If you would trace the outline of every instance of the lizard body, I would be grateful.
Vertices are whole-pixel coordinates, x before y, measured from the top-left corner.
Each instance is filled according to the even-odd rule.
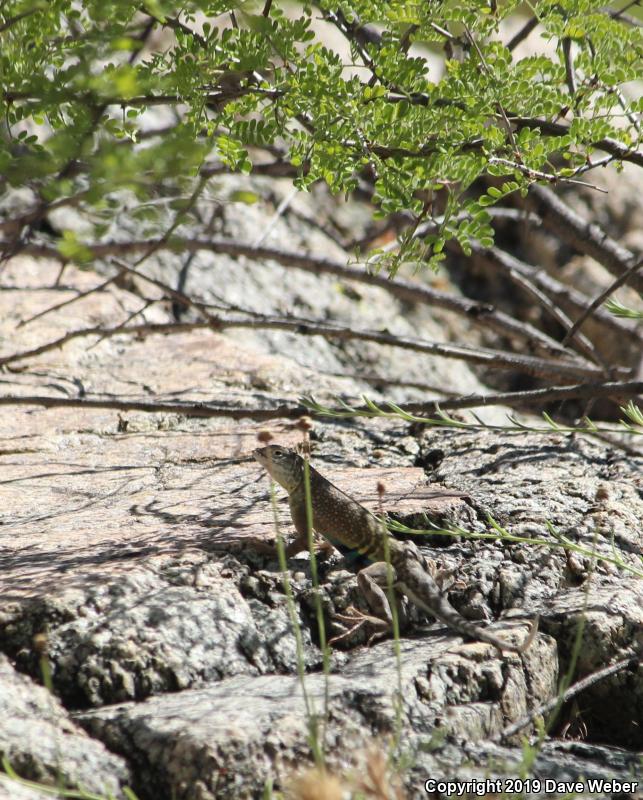
[[[334,485],[309,465],[310,492],[313,529],[347,556],[359,554],[371,564],[358,573],[358,582],[378,617],[391,627],[391,611],[386,591],[388,580],[388,560],[392,568],[393,588],[404,595],[414,604],[446,624],[454,630],[470,638],[490,643],[500,651],[507,650],[521,653],[530,645],[536,632],[537,620],[522,645],[515,645],[504,640],[462,617],[451,605],[431,574],[429,565],[413,542],[402,542],[391,536],[384,523],[368,510]],[[254,451],[253,456],[288,493],[291,516],[299,537],[287,549],[289,555],[308,548],[304,459],[293,451],[275,444]]]

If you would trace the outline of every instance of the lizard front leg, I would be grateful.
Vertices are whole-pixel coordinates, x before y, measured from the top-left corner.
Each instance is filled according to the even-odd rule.
[[[291,496],[289,502],[291,518],[296,531],[296,537],[283,547],[287,558],[292,557],[303,551],[309,551],[308,536],[308,526],[305,502],[298,497]],[[313,547],[316,554],[327,554],[333,549],[329,542],[314,533]],[[277,556],[277,544],[260,542],[253,547],[260,552]]]
[[[286,547],[286,555],[290,557],[300,552],[309,550],[308,531],[308,521],[305,498],[291,495],[289,502],[291,517],[297,533],[297,537]],[[313,547],[316,554],[323,554],[328,555],[333,549],[332,545],[315,531],[313,519]]]

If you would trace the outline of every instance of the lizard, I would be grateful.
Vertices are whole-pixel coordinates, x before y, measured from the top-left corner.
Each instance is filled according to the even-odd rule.
[[[379,623],[389,631],[392,627],[392,614],[386,590],[389,584],[389,563],[393,588],[396,592],[406,596],[410,602],[466,637],[491,644],[499,651],[524,652],[531,644],[537,631],[538,617],[534,619],[529,632],[522,643],[518,645],[506,641],[460,615],[442,592],[432,573],[430,565],[413,542],[399,540],[391,536],[383,521],[328,480],[315,469],[308,465],[313,529],[346,556],[362,556],[370,565],[357,572],[358,584],[376,618],[359,613],[363,619]],[[308,548],[305,476],[304,459],[293,450],[277,445],[269,445],[253,451],[254,459],[288,492],[290,512],[298,537],[287,549],[289,556]]]

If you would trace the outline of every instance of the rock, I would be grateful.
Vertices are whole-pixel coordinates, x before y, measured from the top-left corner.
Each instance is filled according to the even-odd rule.
[[[483,389],[468,365],[404,351],[251,328],[140,337],[79,338],[9,365],[3,376],[12,395],[74,401],[90,398],[106,404],[100,408],[48,408],[33,401],[0,416],[1,517],[0,647],[20,671],[41,679],[34,635],[44,642],[59,700],[2,661],[0,744],[19,773],[52,784],[61,763],[67,781],[117,793],[131,781],[142,800],[257,796],[271,780],[279,788],[313,763],[307,713],[298,673],[304,671],[307,695],[323,711],[326,690],[316,617],[317,594],[306,555],[289,563],[290,606],[276,560],[253,552],[253,544],[274,539],[276,526],[268,480],[250,455],[260,433],[289,446],[301,443],[301,432],[268,412],[312,392],[327,405],[361,396],[405,402],[439,395]],[[489,645],[467,641],[413,611],[401,640],[399,668],[390,641],[332,653],[324,747],[334,778],[368,796],[358,782],[382,780],[389,752],[394,752],[398,779],[410,797],[424,797],[425,779],[528,773],[530,764],[517,736],[507,747],[494,744],[506,726],[553,697],[574,653],[574,643],[584,617],[576,679],[630,653],[641,633],[640,561],[643,508],[637,485],[642,460],[605,442],[562,433],[513,435],[504,431],[424,429],[389,418],[337,422],[316,420],[311,434],[315,467],[366,505],[378,510],[377,482],[385,483],[384,508],[417,528],[432,522],[488,534],[490,516],[518,540],[435,533],[419,538],[424,553],[448,574],[444,589],[459,613],[504,635],[523,636],[527,620],[540,613],[542,630],[527,654],[499,656]],[[346,326],[388,328],[399,333],[463,342],[470,333],[467,321],[436,309],[397,303],[383,289],[359,285],[358,292],[338,280],[264,263],[200,253],[191,261],[187,290],[211,303],[244,305],[259,312],[302,313]],[[58,280],[59,264],[18,257],[4,265],[0,301],[0,343],[3,355],[35,347],[90,325],[115,326],[128,318],[163,324],[172,319],[168,301],[140,310],[148,297],[163,294],[140,279],[123,281],[16,328],[22,322],[97,285],[103,278],[69,264]],[[559,726],[536,753],[532,774],[563,780],[608,772],[619,778],[635,774],[631,754],[617,747],[640,748],[641,674],[633,669],[606,678],[579,698],[580,710],[564,707]],[[332,614],[362,601],[345,563],[337,555],[319,563],[320,598],[329,632]],[[296,230],[285,213],[270,230],[270,244],[346,257],[321,231]],[[225,207],[216,234],[252,242],[271,222],[259,202],[239,215]],[[173,285],[185,254],[159,253],[144,263],[146,271]],[[116,399],[175,404],[174,410],[154,413],[108,407]],[[221,407],[219,417],[190,418],[175,406],[177,399]],[[292,530],[281,491],[277,492],[276,515],[283,534]],[[0,791],[32,793],[40,791],[1,778]],[[314,219],[317,205],[299,195],[296,209]],[[136,232],[124,208],[121,240]],[[587,742],[562,741],[584,728]],[[458,496],[435,501],[435,487]],[[222,194],[241,178],[221,179]],[[61,762],[56,745],[62,735],[66,745]],[[297,642],[291,614],[302,633]]]
[[[426,734],[462,739],[472,735],[487,737],[524,713],[524,697],[529,705],[538,704],[555,687],[555,653],[552,641],[542,636],[524,658],[511,657],[501,666],[491,646],[475,643],[452,646],[450,636],[431,635],[400,643],[399,675],[402,690],[399,723],[396,695],[399,668],[390,641],[353,654],[339,673],[328,676],[328,723],[323,722],[327,680],[319,673],[305,676],[305,698],[297,676],[231,677],[207,688],[151,698],[143,703],[128,703],[76,714],[78,721],[112,750],[127,753],[137,765],[137,775],[158,794],[172,794],[179,800],[197,795],[203,800],[258,796],[269,779],[275,778],[274,788],[279,791],[309,759],[309,723],[313,713],[319,716],[317,737],[333,772],[347,772],[376,740],[394,735],[398,723],[404,732],[404,751],[418,747]],[[536,695],[530,679],[537,673],[547,673],[553,678],[551,686],[541,685]],[[513,688],[520,684],[526,692],[519,695]]]
[[[58,699],[45,689],[14,670],[6,657],[0,655],[0,756],[6,759],[13,770],[22,778],[52,786],[63,784],[71,788],[82,787],[91,792],[119,794],[124,786],[132,783],[131,773],[125,761],[107,750],[100,742],[90,737],[72,721]],[[3,776],[0,786],[0,796],[7,791],[7,797],[28,799],[42,796],[38,790],[16,785]]]
[[[20,607],[21,611],[4,629],[4,643],[23,669],[37,675],[39,664],[27,635],[48,623],[47,646],[56,690],[70,706],[93,706],[193,687],[233,675],[256,675],[270,671],[296,671],[296,653],[285,600],[277,577],[273,577],[269,608],[253,599],[246,600],[239,591],[230,564],[211,561],[204,555],[169,563],[160,569],[138,567],[121,576],[96,576],[86,582],[83,592],[71,588]],[[239,574],[243,574],[242,566],[235,562]],[[311,643],[307,632],[304,641]]]

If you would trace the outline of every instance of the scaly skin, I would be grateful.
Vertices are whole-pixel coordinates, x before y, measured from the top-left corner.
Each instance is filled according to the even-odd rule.
[[[430,573],[429,565],[413,543],[400,541],[392,537],[381,520],[334,485],[309,465],[311,507],[314,530],[345,554],[358,554],[366,558],[370,564],[358,574],[358,582],[369,603],[385,626],[390,630],[392,617],[386,590],[388,580],[387,553],[392,569],[393,587],[416,605],[456,631],[472,639],[487,642],[501,651],[524,652],[532,642],[537,629],[537,619],[532,625],[530,632],[520,645],[515,645],[504,640],[462,617],[451,605]],[[303,458],[293,451],[276,445],[270,445],[253,451],[254,457],[288,493],[291,516],[298,534],[297,540],[287,548],[289,556],[307,547],[306,497]]]

